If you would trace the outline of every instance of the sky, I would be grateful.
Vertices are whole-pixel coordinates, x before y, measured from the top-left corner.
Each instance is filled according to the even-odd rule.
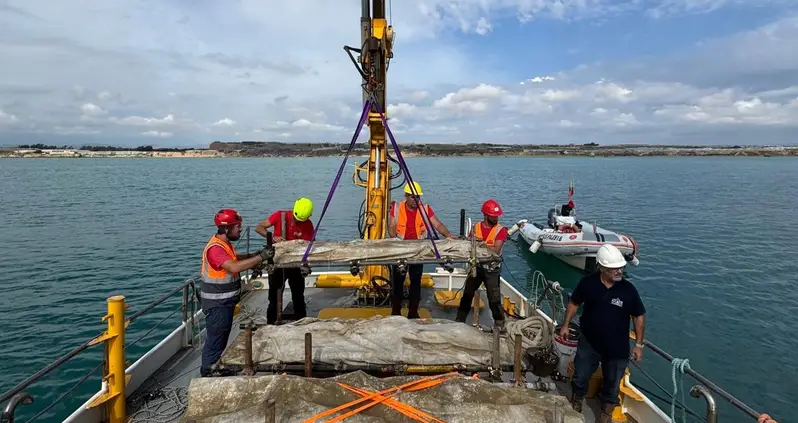
[[[652,144],[798,144],[798,0],[399,0],[388,7],[396,36],[387,89],[389,124],[399,143],[455,143],[478,142],[537,144],[549,143]],[[359,45],[360,0],[0,0],[0,145],[31,143],[85,145],[205,147],[212,141],[349,142],[361,111],[360,77],[342,47]]]

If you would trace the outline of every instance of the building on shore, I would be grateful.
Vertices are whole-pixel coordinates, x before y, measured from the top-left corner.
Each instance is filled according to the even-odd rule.
[[[141,157],[184,157],[188,158],[192,157],[196,158],[201,157],[221,157],[225,154],[212,150],[204,149],[173,151],[148,151],[128,150],[106,151],[98,151],[75,149],[31,149],[4,149],[3,154],[8,157],[50,157],[83,158],[124,157],[134,158]]]

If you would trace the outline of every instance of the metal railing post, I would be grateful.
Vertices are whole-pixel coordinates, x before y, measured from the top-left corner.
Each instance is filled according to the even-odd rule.
[[[125,353],[124,349],[125,333],[125,297],[120,295],[107,298],[108,313],[105,317],[108,322],[107,356],[108,370],[106,377],[108,388],[107,414],[111,423],[124,423],[126,419],[125,388],[126,381],[125,372]]]
[[[16,407],[20,404],[25,405],[29,405],[33,403],[33,398],[26,392],[20,392],[12,397],[3,411],[0,418],[0,422],[5,423],[14,423],[15,413]]]
[[[185,284],[183,287],[182,298],[182,321],[184,329],[184,335],[183,346],[186,347],[190,346],[193,335],[193,329],[190,325],[189,320],[189,303],[190,299],[189,294],[189,284]]]
[[[701,385],[696,385],[691,388],[690,395],[695,398],[704,397],[707,403],[706,423],[717,423],[718,411],[716,403],[710,391],[705,387]]]

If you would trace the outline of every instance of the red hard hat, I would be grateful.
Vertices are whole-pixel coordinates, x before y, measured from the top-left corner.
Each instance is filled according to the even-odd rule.
[[[493,217],[500,217],[503,213],[501,206],[493,199],[489,199],[483,203],[481,210],[485,215]]]
[[[214,222],[216,226],[222,226],[233,225],[237,224],[242,223],[243,219],[241,217],[238,212],[233,209],[226,208],[221,210],[217,212],[214,218]]]

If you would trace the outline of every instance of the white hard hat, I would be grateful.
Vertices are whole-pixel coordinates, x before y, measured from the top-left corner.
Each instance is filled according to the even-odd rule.
[[[597,261],[600,266],[607,268],[620,268],[626,266],[627,262],[620,250],[611,244],[607,243],[600,247],[597,253]]]

